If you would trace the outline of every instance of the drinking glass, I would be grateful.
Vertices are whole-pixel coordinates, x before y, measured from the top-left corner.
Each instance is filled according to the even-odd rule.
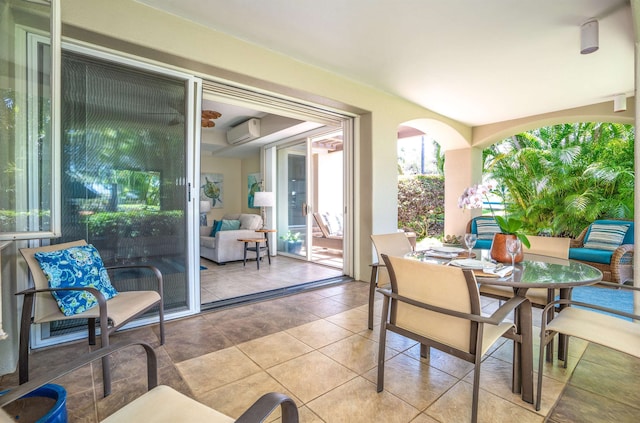
[[[520,239],[516,238],[507,238],[506,243],[506,244],[507,251],[511,257],[512,264],[512,268],[514,266],[515,262],[515,256],[519,254],[521,251],[522,245]]]
[[[468,249],[468,258],[471,258],[471,251],[474,247],[476,243],[477,239],[477,234],[471,233],[466,233],[464,237],[464,242]]]

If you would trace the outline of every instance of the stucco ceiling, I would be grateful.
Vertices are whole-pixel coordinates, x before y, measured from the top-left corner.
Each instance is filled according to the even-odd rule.
[[[634,89],[634,56],[633,27],[629,0],[275,0],[138,0],[143,3],[294,58],[407,99],[443,115],[473,126],[486,124],[608,101],[621,92],[632,96]],[[599,50],[589,55],[580,55],[580,25],[595,16],[599,21]]]

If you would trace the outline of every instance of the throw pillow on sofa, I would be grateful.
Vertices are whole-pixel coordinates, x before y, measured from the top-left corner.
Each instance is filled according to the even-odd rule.
[[[210,237],[215,237],[217,232],[221,230],[222,224],[222,220],[219,221],[215,220],[214,221],[212,227],[211,234],[210,232]]]
[[[628,229],[630,225],[628,224],[597,224],[592,224],[587,238],[584,243],[584,247],[587,248],[614,251],[621,245]]]
[[[220,231],[237,230],[241,229],[240,228],[240,220],[227,220],[223,219],[221,222],[221,226]]]

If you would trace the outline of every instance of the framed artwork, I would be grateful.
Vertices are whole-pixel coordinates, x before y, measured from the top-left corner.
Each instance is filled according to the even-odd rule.
[[[261,191],[261,173],[253,173],[248,175],[248,208],[261,208],[253,206],[254,197],[254,193]]]
[[[223,208],[223,183],[224,175],[215,173],[201,174],[200,197],[202,201],[210,201],[212,208]]]

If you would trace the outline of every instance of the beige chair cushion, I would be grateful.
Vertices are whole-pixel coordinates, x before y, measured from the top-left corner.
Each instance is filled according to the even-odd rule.
[[[558,237],[554,237],[532,236],[528,235],[527,237],[530,242],[530,248],[525,247],[524,252],[525,253],[546,256],[559,258],[562,259],[568,259],[570,243],[570,238]]]
[[[131,422],[150,422],[159,423],[192,422],[227,423],[235,420],[194,400],[182,394],[167,386],[160,385],[123,407],[102,421],[106,423]]]
[[[383,264],[382,254],[385,254],[391,257],[402,257],[413,250],[410,242],[404,232],[395,232],[395,233],[372,235],[370,235],[378,256],[378,263]],[[383,286],[389,283],[390,279],[386,268],[381,265],[378,269],[378,275],[377,286]]]
[[[547,326],[548,330],[560,332],[567,335],[573,336],[617,350],[640,358],[640,325],[636,323],[608,315],[574,307],[569,307],[560,312]]]

